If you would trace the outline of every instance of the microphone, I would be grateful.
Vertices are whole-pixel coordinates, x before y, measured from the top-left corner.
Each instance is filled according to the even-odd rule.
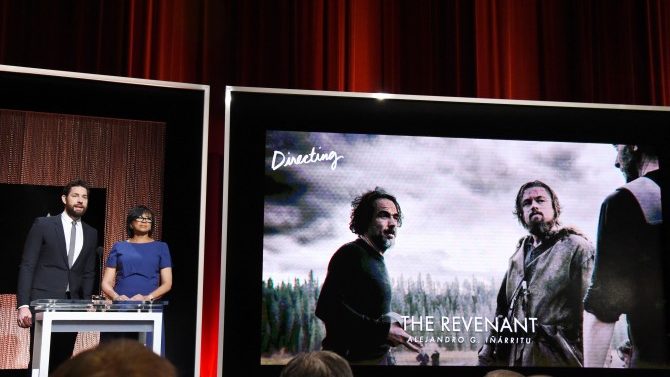
[[[98,282],[99,288],[99,295],[101,296],[103,295],[101,281],[102,281],[103,273],[103,260],[104,250],[102,246],[98,246],[96,249],[96,255],[98,259],[99,273],[99,278]]]

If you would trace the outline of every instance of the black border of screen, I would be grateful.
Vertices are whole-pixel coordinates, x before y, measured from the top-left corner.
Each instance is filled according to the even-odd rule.
[[[664,130],[670,123],[670,113],[667,108],[509,101],[484,101],[471,99],[406,96],[391,96],[381,99],[373,95],[324,92],[294,91],[229,87],[227,131],[228,135],[228,197],[223,197],[229,211],[223,215],[227,238],[224,242],[225,260],[225,320],[223,332],[223,375],[242,372],[262,376],[278,376],[282,366],[260,365],[260,323],[263,235],[263,212],[265,188],[266,130],[275,130],[498,139],[659,145],[661,166],[667,166],[670,139]],[[481,376],[490,370],[498,368],[447,366],[437,368],[353,366],[354,376],[361,377],[383,375],[392,377],[401,375],[426,376],[450,374],[466,376]],[[555,376],[586,376],[605,371],[588,368],[519,368],[520,372],[527,375],[540,373]],[[668,370],[619,370],[608,369],[607,373],[614,376],[667,376]],[[664,270],[669,272],[664,277],[666,300],[670,279],[669,253],[665,253]],[[664,198],[668,198],[668,177],[666,173],[662,178]],[[669,245],[667,224],[664,224],[665,248]],[[668,201],[663,201],[663,212],[668,214]]]
[[[175,280],[172,289],[165,298],[169,303],[165,313],[166,355],[183,375],[191,375],[195,370],[197,340],[201,339],[196,332],[196,323],[198,310],[199,246],[201,223],[201,187],[203,168],[202,154],[208,140],[203,137],[205,109],[208,93],[202,89],[179,87],[169,82],[128,82],[114,81],[120,79],[128,81],[133,79],[99,76],[88,78],[71,77],[72,73],[53,71],[31,73],[0,70],[0,108],[5,109],[162,122],[166,123],[165,148],[165,165],[163,187],[162,238],[170,247]]]

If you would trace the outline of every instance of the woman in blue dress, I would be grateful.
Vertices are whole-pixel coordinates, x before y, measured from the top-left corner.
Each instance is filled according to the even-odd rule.
[[[168,247],[165,242],[157,241],[152,238],[155,221],[154,213],[147,206],[139,205],[132,208],[129,212],[126,220],[127,240],[116,242],[109,253],[101,285],[104,293],[114,301],[153,301],[159,299],[171,290],[172,282],[172,265]],[[101,342],[115,337],[111,334],[101,334]]]

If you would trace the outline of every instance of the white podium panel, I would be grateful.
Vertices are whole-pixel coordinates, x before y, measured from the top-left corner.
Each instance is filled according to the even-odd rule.
[[[55,332],[87,332],[91,331],[110,332],[140,332],[140,341],[146,344],[147,334],[151,334],[153,352],[159,355],[161,354],[162,333],[162,311],[164,303],[122,302],[104,302],[72,300],[37,300],[30,304],[35,308],[35,330],[32,363],[32,377],[48,377],[51,334]]]

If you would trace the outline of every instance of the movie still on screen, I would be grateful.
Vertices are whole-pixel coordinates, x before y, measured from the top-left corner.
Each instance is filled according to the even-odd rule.
[[[431,365],[450,366],[505,365],[583,367],[582,326],[585,300],[595,263],[595,249],[603,199],[627,182],[625,175],[614,165],[619,152],[613,144],[287,131],[267,130],[265,146],[265,187],[263,237],[261,336],[260,365],[286,364],[297,353],[328,348],[346,357],[352,365]],[[629,342],[625,314],[615,321],[605,358],[608,367],[623,368],[629,363]]]

